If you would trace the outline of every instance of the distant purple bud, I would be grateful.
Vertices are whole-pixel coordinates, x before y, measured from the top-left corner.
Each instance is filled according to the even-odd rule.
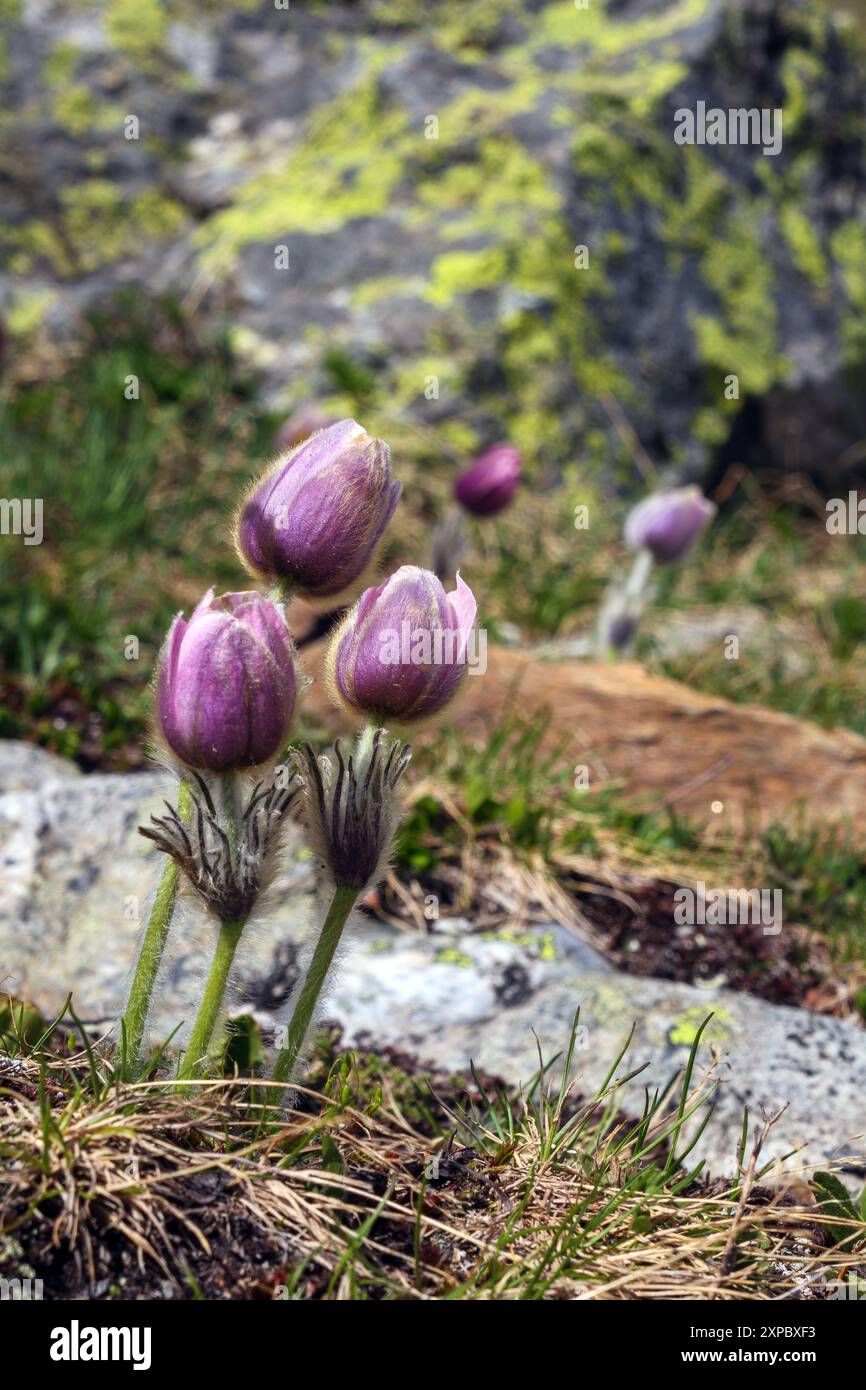
[[[312,401],[303,403],[285,420],[276,433],[274,443],[276,449],[282,454],[303,442],[314,433],[335,423],[333,417],[327,416],[318,404]]]
[[[509,504],[520,482],[522,469],[522,455],[517,448],[505,441],[494,445],[478,456],[470,468],[460,474],[455,483],[454,492],[456,500],[467,510],[477,516],[489,516],[499,513]]]
[[[636,617],[625,612],[618,615],[611,620],[607,633],[607,640],[610,647],[618,651],[623,651],[628,647],[636,633],[638,625],[638,621]]]
[[[190,767],[210,772],[225,772],[264,764],[280,752],[288,737],[294,709],[297,686],[292,641],[280,609],[254,592],[232,593],[216,598],[210,589],[187,621],[180,613],[174,620],[160,656],[156,685],[156,716],[159,729],[178,758]]]
[[[412,566],[403,566],[384,583],[366,591],[334,636],[328,658],[329,677],[336,694],[351,709],[384,721],[392,719],[403,725],[438,713],[454,697],[467,671],[467,650],[477,610],[475,598],[458,573],[454,592],[447,594],[434,573]]]
[[[716,505],[703,496],[697,487],[692,486],[654,494],[640,502],[629,514],[625,527],[625,540],[632,549],[649,551],[658,564],[675,563],[687,553],[716,513]]]
[[[288,455],[281,457],[254,487],[240,509],[235,536],[242,561],[256,574],[268,580],[282,581],[288,591],[309,599],[334,597],[350,587],[366,569],[400,497],[401,485],[391,478],[390,451],[385,443],[370,436],[353,420],[343,420],[313,435]]]

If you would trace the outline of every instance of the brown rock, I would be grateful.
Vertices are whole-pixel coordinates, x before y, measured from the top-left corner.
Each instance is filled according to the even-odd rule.
[[[614,780],[649,807],[672,806],[692,819],[712,820],[725,829],[760,828],[777,819],[793,819],[801,810],[806,820],[852,819],[855,828],[866,825],[866,740],[848,731],[828,731],[785,714],[701,694],[675,681],[652,675],[638,664],[579,661],[540,661],[525,652],[492,647],[485,676],[467,680],[464,697],[452,715],[455,727],[480,729],[508,710],[532,714],[547,710],[551,724],[545,741],[552,747],[564,743],[564,776],[571,782],[573,766],[586,764],[592,789]],[[318,643],[304,650],[304,665],[314,681],[307,695],[309,713],[337,732],[351,727],[345,717],[332,710],[321,680],[323,644]]]

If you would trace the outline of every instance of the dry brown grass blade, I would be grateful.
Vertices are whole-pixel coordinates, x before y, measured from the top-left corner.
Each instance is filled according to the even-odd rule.
[[[418,1131],[386,1094],[375,1114],[349,1106],[331,1110],[322,1095],[301,1087],[306,1109],[288,1114],[276,1133],[257,1133],[246,1087],[234,1080],[203,1084],[195,1097],[180,1099],[167,1084],[142,1085],[94,1101],[84,1093],[54,1110],[61,1134],[46,1141],[39,1105],[18,1091],[0,1098],[0,1148],[5,1160],[0,1189],[0,1228],[24,1241],[31,1263],[62,1266],[83,1297],[116,1283],[125,1297],[160,1297],[160,1280],[181,1296],[194,1281],[206,1297],[271,1297],[301,1267],[303,1296],[351,1300],[366,1279],[374,1297],[427,1300],[448,1294],[484,1300],[538,1297],[557,1299],[739,1299],[814,1296],[840,1265],[840,1253],[819,1230],[816,1206],[790,1205],[790,1189],[758,1189],[756,1155],[740,1187],[726,1182],[680,1194],[623,1190],[632,1158],[620,1127],[592,1140],[595,1103],[568,1112],[581,1117],[580,1141],[574,1148],[552,1149],[548,1141],[560,1120],[555,1112],[525,1112],[507,1145],[480,1118],[471,1149]],[[340,1169],[321,1164],[318,1147],[326,1134]],[[666,1117],[658,1115],[645,1143],[661,1132]],[[439,1176],[427,1177],[432,1152],[437,1151]],[[283,1140],[300,1147],[289,1164]]]

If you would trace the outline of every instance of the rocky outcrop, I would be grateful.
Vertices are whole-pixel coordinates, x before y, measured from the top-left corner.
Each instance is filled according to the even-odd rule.
[[[472,1062],[514,1084],[530,1082],[538,1067],[537,1038],[548,1061],[566,1047],[578,1006],[580,1015],[575,1058],[576,1088],[588,1097],[600,1086],[633,1025],[635,1036],[619,1075],[644,1067],[622,1092],[625,1112],[641,1111],[644,1087],[664,1088],[682,1065],[703,1019],[714,1014],[700,1049],[697,1076],[715,1069],[707,1091],[717,1107],[698,1152],[715,1172],[732,1172],[745,1105],[757,1123],[761,1108],[789,1105],[766,1150],[768,1158],[804,1144],[803,1162],[846,1160],[853,1171],[866,1166],[863,1136],[863,1097],[866,1092],[866,1031],[850,1024],[720,989],[624,975],[580,937],[555,923],[525,931],[469,932],[460,920],[440,921],[426,938],[355,916],[325,1013],[342,1026],[347,1044],[392,1045],[435,1067],[465,1071]],[[157,804],[162,789],[159,775],[69,775],[68,765],[20,745],[0,743],[0,977],[5,988],[28,998],[47,1013],[60,1009],[71,989],[77,1014],[97,1033],[109,1030],[123,1004],[126,982],[159,860],[134,829]],[[309,862],[294,845],[289,851],[269,909],[243,942],[234,994],[278,1022],[298,949],[304,945],[315,907]],[[159,1036],[187,1023],[213,941],[213,931],[191,904],[176,924],[164,968],[155,1023]]]
[[[836,492],[864,466],[855,444],[865,434],[864,64],[826,13],[805,0],[574,0],[441,0],[434,10],[416,0],[226,8],[147,0],[51,5],[24,0],[6,38],[3,272],[0,297],[13,335],[42,322],[51,337],[73,330],[77,311],[124,284],[179,293],[187,309],[232,317],[236,346],[262,369],[270,395],[290,403],[313,393],[335,410],[350,408],[363,384],[366,422],[405,451],[456,458],[506,433],[526,450],[531,464],[554,472],[577,460],[626,481],[634,467],[621,429],[624,410],[653,460],[694,476],[713,475],[733,460],[781,470],[803,467]],[[675,112],[706,107],[782,110],[782,148],[773,156],[757,145],[675,144]]]

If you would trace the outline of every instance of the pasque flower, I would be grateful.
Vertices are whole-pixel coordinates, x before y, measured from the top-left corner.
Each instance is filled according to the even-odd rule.
[[[216,598],[210,588],[187,621],[181,613],[175,618],[160,656],[155,687],[155,720],[162,737],[184,765],[177,808],[166,803],[168,815],[139,830],[169,856],[143,936],[122,1025],[124,1074],[136,1076],[147,1017],[175,907],[181,870],[220,922],[217,945],[180,1074],[190,1077],[205,1057],[225,991],[234,955],[248,916],[272,869],[284,817],[298,791],[295,777],[273,779],[269,785],[257,784],[242,813],[238,801],[243,771],[272,761],[287,739],[295,705],[297,683],[293,648],[281,609],[255,592],[232,593]],[[223,810],[218,812],[208,781],[214,785]]]
[[[215,598],[213,588],[207,592],[187,621],[180,613],[174,621],[160,657],[156,685],[156,719],[159,730],[176,756],[185,764],[201,771],[221,773],[257,766],[275,758],[287,740],[295,704],[297,684],[292,643],[282,612],[276,605],[254,592],[231,593]]]
[[[198,792],[187,791],[187,819],[166,801],[166,816],[151,816],[151,826],[139,826],[139,833],[159,846],[180,868],[208,908],[222,922],[243,922],[251,914],[259,895],[270,880],[288,809],[301,789],[295,773],[281,765],[270,783],[257,782],[240,814],[233,818],[220,814],[206,781],[197,773],[193,774]]]
[[[625,527],[625,538],[628,545],[635,550],[647,549],[657,563],[666,564],[678,561],[687,553],[716,513],[716,506],[694,486],[655,493],[641,502],[629,514]]]
[[[467,671],[467,650],[477,610],[475,598],[458,573],[455,590],[447,594],[434,573],[414,566],[403,566],[382,584],[366,590],[335,634],[328,655],[329,682],[337,698],[352,710],[384,723],[392,719],[404,725],[438,713],[453,698]]]
[[[359,895],[384,872],[399,816],[396,787],[410,759],[410,749],[396,740],[390,741],[384,731],[367,726],[360,734],[348,754],[338,741],[334,746],[335,762],[327,757],[318,757],[307,743],[294,756],[303,786],[303,817],[310,846],[333,890],[330,906],[311,957],[307,973],[292,1014],[285,1043],[274,1064],[274,1081],[285,1082],[292,1078],[347,919]],[[281,1099],[278,1093],[269,1098]]]
[[[347,755],[339,740],[334,745],[334,760],[324,755],[317,757],[307,742],[293,755],[303,786],[305,823],[309,842],[324,872],[335,888],[353,889],[356,896],[383,876],[398,816],[395,789],[410,759],[411,749],[396,740],[389,743],[383,729],[364,732]]]
[[[470,650],[477,605],[458,572],[453,593],[430,571],[406,565],[384,582],[366,591],[335,635],[329,656],[332,690],[348,708],[368,717],[352,744],[337,743],[331,756],[317,756],[307,744],[292,754],[293,766],[273,766],[288,737],[298,691],[295,651],[281,606],[257,593],[206,594],[188,619],[177,615],[160,655],[154,689],[155,727],[178,761],[179,797],[140,831],[168,857],[142,939],[121,1027],[122,1071],[126,1078],[147,1074],[160,1058],[142,1064],[145,1030],[183,875],[215,921],[214,948],[177,1076],[184,1086],[218,1065],[225,1034],[221,1026],[239,944],[271,884],[290,813],[297,808],[329,903],[290,996],[291,1012],[265,1100],[275,1104],[296,1075],[346,923],[359,896],[385,872],[400,814],[398,785],[410,758],[409,748],[377,726],[390,719],[406,725],[443,710],[477,658]],[[247,566],[280,593],[324,600],[336,598],[357,581],[369,564],[400,496],[400,484],[392,480],[389,448],[349,419],[322,428],[280,458],[249,492],[236,518],[235,543]],[[466,505],[485,516],[501,509],[516,487],[520,455],[503,445],[498,460],[486,456],[484,479],[468,489]],[[292,420],[286,435],[303,434],[307,420]]]
[[[478,516],[491,516],[503,510],[510,502],[519,484],[522,470],[522,455],[516,447],[506,442],[500,442],[490,447],[475,460],[472,466],[459,475],[455,483],[454,491],[456,500],[468,511]]]
[[[290,453],[278,458],[270,470],[256,483],[242,505],[236,522],[236,542],[241,559],[255,575],[283,585],[285,590],[310,599],[334,597],[350,587],[366,569],[400,497],[401,483],[392,480],[389,447],[382,441],[371,437],[354,420],[344,420],[315,433]]]

